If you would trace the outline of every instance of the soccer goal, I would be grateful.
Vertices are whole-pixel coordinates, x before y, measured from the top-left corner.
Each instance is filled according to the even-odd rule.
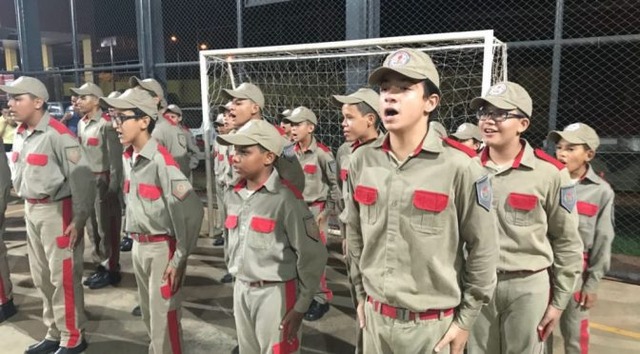
[[[318,117],[319,122],[315,135],[324,143],[335,151],[343,141],[340,124],[341,110],[332,103],[332,94],[347,94],[367,85],[367,79],[370,72],[381,65],[388,54],[402,47],[416,48],[429,54],[439,69],[442,95],[441,104],[436,116],[431,119],[441,121],[450,132],[460,124],[474,119],[474,113],[467,107],[471,99],[485,92],[493,83],[507,79],[506,45],[495,38],[492,30],[434,34],[280,46],[200,51],[200,64],[202,104],[205,131],[211,129],[211,117],[217,114],[215,107],[226,102],[221,91],[226,88],[234,88],[244,82],[250,82],[260,87],[265,96],[264,118],[275,123],[276,113],[302,105],[312,109]],[[205,134],[205,147],[208,157],[210,153],[209,134]]]

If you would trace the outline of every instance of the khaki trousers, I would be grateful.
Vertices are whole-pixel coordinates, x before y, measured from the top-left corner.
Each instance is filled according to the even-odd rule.
[[[356,291],[354,286],[352,280],[350,272],[351,260],[347,255],[345,258],[347,276],[349,283],[349,289],[353,305],[356,310],[358,305]],[[356,319],[355,328],[356,326],[356,333],[355,354],[363,354],[363,331],[360,327],[359,323]],[[341,231],[342,239],[346,239],[346,231],[345,226],[341,223]]]
[[[132,258],[134,271],[138,288],[138,294],[143,321],[150,337],[149,354],[182,354],[182,331],[180,321],[181,317],[182,285],[176,293],[172,294],[168,283],[162,280],[165,271],[175,249],[175,240],[167,236],[168,241],[152,242],[134,242],[132,250]]]
[[[536,327],[543,317],[549,302],[550,287],[548,271],[541,271],[530,275],[499,274],[497,285],[492,299],[488,305],[483,307],[479,316],[471,330],[467,350],[468,354],[536,354],[544,352],[544,342],[540,341]]]
[[[119,262],[120,252],[120,236],[122,217],[122,208],[117,194],[112,193],[108,193],[109,184],[108,175],[101,174],[96,176],[96,184],[97,192],[94,207],[86,226],[88,236],[92,249],[92,256],[94,263],[99,264],[111,271],[117,271]]]
[[[322,275],[320,281],[320,285],[319,290],[314,296],[314,300],[319,303],[324,304],[332,301],[333,297],[333,293],[328,287],[326,277],[326,270]],[[309,204],[309,208],[315,219],[324,210],[325,206],[325,202],[318,202]],[[326,219],[320,226],[319,224],[320,232],[320,238],[322,243],[326,246],[327,242],[328,226]]]
[[[63,347],[75,347],[82,342],[85,320],[83,290],[81,282],[83,267],[83,255],[84,245],[80,234],[80,243],[73,251],[68,248],[70,240],[64,233],[72,219],[72,204],[71,197],[60,201],[40,204],[25,203],[25,215],[27,234],[27,241],[30,271],[36,288],[40,291],[43,303],[43,322],[48,329],[45,339],[60,341]]]
[[[234,294],[233,298],[235,323],[238,337],[239,350],[240,354],[286,354],[299,352],[301,331],[298,334],[298,341],[293,343],[284,340],[279,326],[287,311],[292,310],[295,304],[297,295],[297,279],[281,283],[267,284],[260,287],[253,287],[242,281],[236,280],[234,287]]]
[[[413,320],[408,320],[394,319],[383,315],[375,311],[373,304],[367,301],[364,307],[365,311],[366,323],[363,335],[364,353],[371,354],[389,354],[393,353],[402,354],[409,353],[413,354],[424,353],[434,353],[434,349],[436,345],[442,338],[450,326],[453,320],[453,316],[442,316],[439,318],[424,320],[419,319]],[[439,352],[442,354],[449,354],[449,347],[445,347]]]

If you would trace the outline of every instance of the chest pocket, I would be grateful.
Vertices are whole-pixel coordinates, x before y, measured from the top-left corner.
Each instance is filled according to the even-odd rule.
[[[305,164],[303,169],[306,174],[310,174],[312,175],[317,173],[318,168],[316,164]]]
[[[509,224],[517,226],[530,226],[535,222],[538,202],[538,197],[532,194],[510,193],[507,198],[507,205],[505,206],[506,212],[506,220]]]
[[[250,222],[250,231],[248,234],[247,244],[251,247],[257,249],[266,249],[270,248],[274,245],[276,238],[274,233],[276,226],[276,220],[269,218],[257,216],[253,216]]]
[[[165,206],[161,198],[162,194],[162,187],[150,184],[138,183],[138,195],[141,201],[142,206],[146,215],[151,218],[156,218],[161,217]]]
[[[92,146],[94,147],[99,146],[100,142],[98,138],[94,137],[89,137],[86,142],[87,146]]]
[[[583,238],[585,249],[591,248],[593,243],[593,235],[595,228],[596,217],[599,210],[599,205],[590,203],[583,201],[577,201],[576,205],[577,211],[579,215],[579,228],[580,234]]]
[[[378,196],[378,189],[361,185],[357,185],[354,192],[354,200],[360,204],[360,211],[361,219],[364,223],[372,225],[377,221],[379,209]]]
[[[27,164],[34,166],[46,166],[48,163],[48,155],[44,154],[39,154],[31,153],[27,155],[27,159],[26,160]]]
[[[449,200],[449,195],[431,191],[417,190],[414,193],[412,202],[413,206],[410,217],[410,224],[413,230],[421,234],[428,235],[438,235],[442,230],[445,219],[441,213],[447,208]]]

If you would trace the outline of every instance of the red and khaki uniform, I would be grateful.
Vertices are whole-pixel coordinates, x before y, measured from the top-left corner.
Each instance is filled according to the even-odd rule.
[[[495,266],[497,259],[497,234],[494,217],[491,210],[491,188],[487,177],[478,164],[459,148],[458,144],[442,135],[440,129],[434,129],[432,124],[424,140],[407,159],[399,162],[390,149],[388,135],[355,151],[350,160],[347,184],[349,192],[344,217],[352,277],[359,303],[365,303],[366,326],[364,330],[364,353],[431,353],[452,322],[464,329],[470,329],[484,304],[488,303],[495,285]]]
[[[178,165],[166,148],[151,138],[136,157],[131,147],[124,151],[124,192],[127,204],[125,231],[135,240],[132,250],[132,257],[143,319],[151,339],[149,354],[172,353],[182,353],[182,336],[180,323],[183,294],[182,285],[175,294],[171,292],[171,284],[162,279],[168,265],[178,269],[185,269],[187,258],[194,248],[196,244],[204,213],[202,204],[192,188],[185,175],[180,172]]]
[[[39,124],[30,132],[23,123],[17,129],[11,158],[14,165],[13,185],[18,195],[25,199],[25,217],[30,270],[35,286],[40,290],[43,302],[43,320],[47,329],[46,340],[61,341],[60,345],[66,347],[75,347],[82,342],[85,320],[83,292],[81,281],[83,269],[83,252],[82,231],[79,232],[79,245],[73,250],[69,249],[70,238],[63,233],[73,221],[78,230],[82,230],[93,206],[95,191],[94,177],[87,165],[76,137],[64,126],[45,112]]]
[[[300,313],[306,313],[316,291],[327,260],[327,251],[319,239],[319,231],[315,220],[298,193],[287,180],[282,180],[275,169],[264,185],[254,192],[247,189],[243,180],[225,194],[225,245],[228,270],[236,279],[234,290],[234,312],[240,353],[298,353],[300,337],[298,332],[298,341],[291,343],[284,339],[279,326],[286,313],[292,309]]]
[[[534,151],[527,142],[523,141],[521,150],[511,165],[498,166],[489,159],[489,149],[483,150],[480,160],[486,171],[491,174],[494,195],[493,206],[497,213],[500,247],[500,257],[497,268],[498,283],[490,304],[484,307],[472,331],[468,347],[468,353],[506,354],[541,353],[545,344],[540,341],[537,326],[542,319],[549,303],[558,309],[564,309],[572,296],[575,284],[581,271],[583,246],[578,234],[575,187],[571,183],[568,172],[561,163],[539,150]],[[550,290],[550,281],[554,284]]]
[[[325,213],[328,211],[334,212],[336,209],[335,203],[341,199],[341,195],[337,182],[337,167],[336,162],[330,149],[312,137],[312,142],[306,150],[302,150],[299,144],[295,145],[294,150],[296,154],[304,172],[305,182],[303,198],[316,219],[320,213]],[[326,281],[326,275],[323,273],[320,286],[320,290],[314,299],[322,304],[332,301],[333,293],[328,287]],[[320,226],[320,237],[323,245],[326,245],[327,241],[328,226],[326,221]]]
[[[186,176],[190,176],[191,171],[190,164],[190,157],[187,148],[188,142],[183,130],[174,122],[160,113],[159,115],[152,133],[152,137],[156,139],[159,144],[165,146],[179,166],[180,171]]]
[[[5,224],[5,211],[10,197],[11,183],[11,173],[6,154],[0,152],[0,306],[5,304],[12,300],[12,284],[10,278],[10,273],[7,258],[7,249],[4,242]],[[0,136],[0,146],[4,145]]]
[[[584,259],[582,276],[577,283],[575,292],[561,318],[560,327],[564,340],[565,354],[588,354],[589,336],[588,316],[590,312],[580,306],[580,293],[597,293],[598,284],[609,268],[611,255],[611,246],[614,236],[614,193],[610,185],[596,174],[590,165],[588,170],[584,177],[579,180],[576,186],[578,200],[576,206],[579,217],[579,232],[584,245]]]
[[[121,227],[122,210],[119,199],[119,195],[122,184],[122,148],[115,130],[112,125],[110,116],[99,111],[93,116],[84,116],[78,125],[78,134],[84,157],[95,177],[96,198],[94,204],[94,209],[86,226],[93,249],[92,253],[94,262],[103,266],[110,271],[117,271],[119,262],[119,238]]]
[[[201,159],[202,152],[199,148],[196,143],[196,139],[191,132],[188,127],[182,125],[178,125],[182,133],[185,137],[186,142],[187,146],[187,150],[189,159],[189,166],[190,170],[196,169],[199,163],[200,157]]]
[[[217,227],[221,229],[223,228],[224,221],[222,215],[223,202],[225,191],[232,185],[231,183],[237,178],[234,174],[232,163],[233,156],[228,151],[233,146],[228,146],[216,143],[214,151],[214,173],[216,189],[216,197],[218,209]]]

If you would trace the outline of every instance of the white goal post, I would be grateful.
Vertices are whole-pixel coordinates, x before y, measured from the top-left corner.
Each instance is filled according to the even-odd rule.
[[[494,37],[493,30],[458,32],[320,43],[201,51],[199,55],[204,135],[207,179],[207,195],[209,211],[209,231],[213,232],[213,196],[210,131],[217,112],[216,107],[226,102],[222,95],[222,89],[235,87],[244,82],[251,82],[261,88],[265,96],[264,118],[274,123],[277,113],[302,105],[309,107],[317,114],[319,123],[316,132],[318,139],[335,151],[343,141],[340,124],[341,110],[330,100],[334,94],[348,94],[361,87],[366,87],[369,72],[380,66],[388,54],[402,47],[416,48],[429,54],[438,68],[441,79],[441,103],[436,115],[432,120],[438,120],[450,131],[462,123],[472,120],[475,116],[468,106],[471,99],[487,91],[491,84],[507,79],[507,56],[506,45]]]

